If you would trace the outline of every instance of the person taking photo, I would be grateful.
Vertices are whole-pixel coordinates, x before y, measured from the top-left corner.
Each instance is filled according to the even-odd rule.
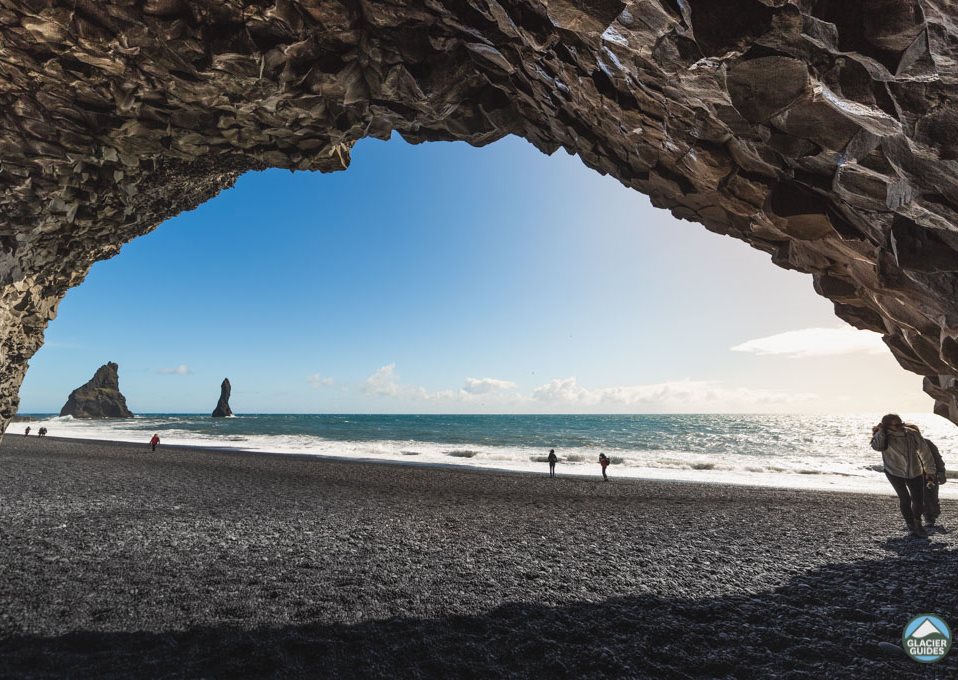
[[[884,472],[899,498],[900,510],[909,531],[916,536],[927,537],[927,533],[922,525],[923,501],[926,483],[937,482],[937,471],[935,462],[930,450],[917,428],[906,426],[897,414],[887,414],[873,429],[872,448],[882,453]]]

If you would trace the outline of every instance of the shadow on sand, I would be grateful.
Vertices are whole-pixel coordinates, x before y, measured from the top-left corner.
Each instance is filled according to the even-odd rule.
[[[884,559],[834,564],[797,576],[774,591],[697,600],[672,599],[646,595],[551,607],[510,602],[484,614],[431,619],[395,619],[350,625],[312,624],[246,629],[236,625],[194,628],[170,633],[77,632],[57,637],[16,636],[0,640],[0,675],[7,677],[431,677],[454,678],[532,677],[604,678],[609,677],[778,678],[846,678],[958,677],[958,653],[933,666],[922,666],[881,642],[897,644],[908,618],[926,611],[938,613],[954,626],[958,624],[958,551],[942,549],[933,542],[904,538],[889,540],[875,546],[898,554]]]

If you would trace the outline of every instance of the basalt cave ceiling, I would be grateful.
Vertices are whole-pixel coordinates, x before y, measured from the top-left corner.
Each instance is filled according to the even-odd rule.
[[[879,332],[903,368],[921,375],[938,413],[958,423],[958,4],[947,0],[291,0],[0,0],[0,426],[15,414],[24,373],[65,291],[81,282],[94,262],[115,255],[122,244],[216,195],[245,171],[272,167],[333,172],[348,167],[352,144],[365,137],[387,138],[395,131],[411,142],[458,140],[481,146],[511,134],[522,136],[548,155],[562,148],[579,156],[588,166],[650,196],[654,205],[767,252],[776,265],[813,274],[815,291],[833,301],[836,315],[856,327]]]

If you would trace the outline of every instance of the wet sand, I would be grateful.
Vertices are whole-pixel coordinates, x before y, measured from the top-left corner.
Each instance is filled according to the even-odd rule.
[[[597,480],[508,473],[163,447],[31,437],[12,434],[0,442],[0,677],[558,677],[831,678],[956,677],[958,649],[936,666],[923,666],[878,645],[898,642],[907,619],[922,612],[938,613],[958,628],[958,533],[934,533],[928,541],[907,537],[893,496],[880,496],[630,480]],[[958,527],[958,501],[943,501],[943,525]]]

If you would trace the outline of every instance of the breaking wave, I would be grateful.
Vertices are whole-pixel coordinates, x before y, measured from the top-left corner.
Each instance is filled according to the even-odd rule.
[[[67,416],[39,416],[33,427],[46,426],[52,436],[146,443],[155,431],[163,444],[236,450],[468,466],[543,472],[549,448],[556,448],[560,474],[598,475],[597,454],[604,451],[612,461],[609,475],[788,486],[888,491],[877,453],[868,447],[873,416],[657,415],[633,416],[488,416],[244,415],[223,419],[195,415],[163,414],[124,420],[80,420]],[[923,432],[937,442],[947,460],[958,444],[954,426],[935,416],[914,415],[907,418],[921,425]],[[945,485],[941,495],[950,496],[950,485]]]

